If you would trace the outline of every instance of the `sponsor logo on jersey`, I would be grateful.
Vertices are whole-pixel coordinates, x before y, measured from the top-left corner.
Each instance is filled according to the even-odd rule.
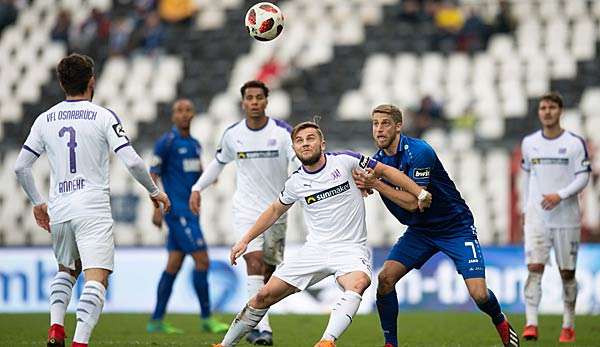
[[[368,157],[361,155],[361,157],[359,161],[359,167],[363,169],[366,169],[371,159],[372,158]]]
[[[118,137],[125,137],[126,135],[125,131],[121,123],[117,123],[112,126],[112,127]]]
[[[237,158],[240,159],[248,159],[267,158],[274,158],[279,157],[279,151],[277,150],[267,150],[265,151],[255,151],[237,152]]]
[[[530,162],[534,165],[568,165],[569,159],[567,158],[559,158],[545,157],[542,157],[538,158],[532,158]]]
[[[430,177],[430,168],[415,168],[413,171],[413,177],[416,178],[426,178]]]
[[[305,197],[305,200],[308,205],[318,202],[337,195],[349,190],[351,186],[347,180],[346,182],[328,189],[312,195]]]
[[[567,150],[567,148],[559,148],[558,153],[559,154],[566,154]]]

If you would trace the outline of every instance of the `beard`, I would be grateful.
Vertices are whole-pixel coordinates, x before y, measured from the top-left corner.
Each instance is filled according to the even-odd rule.
[[[297,155],[298,158],[303,165],[307,166],[312,165],[318,162],[321,156],[322,152],[320,148],[316,151],[316,152],[309,156],[305,158],[300,157],[302,156]]]
[[[379,142],[376,138],[375,143],[376,147],[377,147],[380,149],[385,149],[389,147],[393,142],[394,141],[394,137],[390,137],[382,142]]]

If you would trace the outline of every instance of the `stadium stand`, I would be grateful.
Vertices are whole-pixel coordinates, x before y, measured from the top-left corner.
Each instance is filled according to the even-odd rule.
[[[560,90],[566,101],[563,126],[585,136],[592,154],[595,173],[600,167],[600,159],[593,151],[600,146],[600,113],[600,0],[574,0],[462,1],[450,10],[459,12],[460,23],[447,23],[435,5],[409,11],[409,0],[335,1],[288,0],[279,2],[287,21],[283,35],[271,44],[254,42],[247,35],[241,21],[252,0],[196,1],[198,9],[190,19],[177,23],[163,22],[164,36],[158,48],[149,53],[137,44],[119,54],[109,54],[109,38],[102,39],[101,31],[103,23],[125,17],[138,24],[153,13],[153,8],[131,8],[109,0],[34,0],[19,10],[17,21],[0,32],[0,148],[2,163],[0,178],[12,183],[14,179],[11,167],[35,117],[62,98],[53,70],[57,61],[82,41],[76,39],[85,24],[94,23],[96,44],[88,53],[96,58],[98,80],[95,101],[117,112],[138,149],[149,160],[152,142],[169,127],[170,104],[177,96],[192,98],[200,112],[191,130],[204,145],[205,162],[211,159],[223,129],[241,118],[238,89],[244,81],[261,76],[273,89],[267,114],[288,120],[291,124],[320,115],[331,149],[349,148],[369,154],[375,150],[371,143],[369,112],[377,103],[392,102],[406,110],[406,132],[419,135],[433,145],[474,213],[482,244],[500,244],[519,241],[515,225],[518,144],[523,135],[537,128],[536,98],[548,90]],[[116,242],[121,245],[160,245],[163,235],[155,231],[150,222],[150,203],[117,162],[111,169]],[[14,184],[0,185],[0,245],[47,245],[50,240],[34,223],[24,195]],[[235,241],[228,225],[235,168],[230,165],[204,197],[202,221],[208,243],[229,244]],[[369,241],[374,246],[391,244],[404,229],[384,209],[379,198],[367,198]],[[583,196],[585,230],[584,239],[600,240],[600,182],[596,174]],[[61,8],[71,12],[72,42],[52,41],[51,33]],[[303,240],[302,216],[295,207],[290,214],[289,241]],[[48,190],[48,164],[37,164],[36,171],[41,190]],[[431,108],[422,108],[428,96]]]

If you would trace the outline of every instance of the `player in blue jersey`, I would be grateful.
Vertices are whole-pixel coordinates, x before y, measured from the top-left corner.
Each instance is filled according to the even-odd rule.
[[[435,198],[430,208],[423,212],[419,212],[416,198],[383,180],[379,180],[369,171],[354,171],[354,177],[359,188],[378,190],[387,208],[401,223],[407,225],[408,229],[393,247],[378,276],[377,306],[385,339],[386,347],[398,347],[397,332],[398,299],[394,285],[413,268],[418,269],[439,250],[453,259],[458,272],[463,276],[470,295],[481,310],[490,316],[505,346],[519,346],[518,336],[505,317],[494,294],[486,285],[484,260],[477,237],[472,214],[432,148],[423,140],[408,137],[401,134],[402,122],[402,112],[394,105],[380,105],[372,111],[372,130],[374,139],[379,150],[373,158],[383,163],[397,168],[430,192]]]
[[[158,285],[156,306],[151,319],[147,325],[147,332],[183,333],[182,331],[163,321],[167,304],[171,294],[174,281],[180,269],[186,254],[191,255],[194,260],[195,266],[193,273],[193,285],[200,304],[203,330],[214,333],[227,332],[228,325],[220,322],[211,317],[211,312],[207,277],[209,264],[206,244],[199,223],[199,217],[191,212],[188,205],[191,188],[202,173],[201,154],[201,144],[190,135],[190,123],[195,114],[194,107],[191,101],[187,99],[179,99],[173,104],[172,115],[173,128],[159,139],[155,145],[153,162],[150,171],[155,182],[162,181],[164,189],[172,199],[173,205],[172,210],[163,217],[169,229],[167,241],[168,259],[166,268],[161,277]],[[163,218],[162,211],[157,207],[154,212],[152,223],[161,228]]]

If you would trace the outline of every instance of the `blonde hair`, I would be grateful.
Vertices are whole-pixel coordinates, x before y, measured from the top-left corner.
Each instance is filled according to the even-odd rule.
[[[381,104],[374,108],[371,114],[372,117],[375,113],[381,113],[386,114],[392,117],[393,121],[396,123],[402,123],[403,119],[402,111],[396,106],[389,104]]]

